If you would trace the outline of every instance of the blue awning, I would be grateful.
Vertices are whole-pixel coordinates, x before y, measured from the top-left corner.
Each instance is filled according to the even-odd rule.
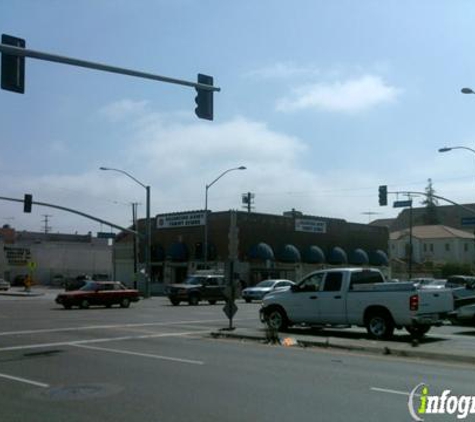
[[[350,264],[355,265],[368,265],[369,261],[369,259],[368,255],[365,250],[361,249],[362,248],[357,248],[350,253],[349,262]]]
[[[152,245],[151,250],[151,261],[164,261],[165,257],[165,252],[162,246],[157,244],[158,245]]]
[[[182,262],[188,260],[188,251],[187,247],[184,243],[180,242],[174,242],[167,250],[167,258],[173,261],[178,261]]]
[[[273,260],[275,259],[273,249],[267,244],[263,242],[253,245],[250,249],[248,254],[250,259],[254,259],[266,261],[267,260]]]
[[[347,254],[342,247],[334,247],[331,251],[328,257],[328,263],[334,265],[336,265],[347,264],[348,262]]]
[[[325,255],[323,251],[320,247],[313,245],[312,245],[305,251],[304,256],[304,261],[308,263],[317,264],[323,264],[325,261]]]
[[[301,256],[300,252],[294,245],[290,244],[287,244],[280,248],[277,255],[278,260],[282,262],[293,263],[301,262]]]
[[[375,250],[370,253],[369,261],[370,265],[381,266],[388,266],[389,262],[389,260],[387,254],[383,251],[379,249]]]

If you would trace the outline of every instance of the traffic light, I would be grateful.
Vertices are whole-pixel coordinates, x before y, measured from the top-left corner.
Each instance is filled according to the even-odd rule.
[[[213,120],[213,92],[214,91],[200,88],[195,88],[197,92],[195,99],[197,106],[195,110],[196,115],[200,118],[209,120]],[[198,74],[197,82],[203,84],[213,86],[213,78],[214,77],[202,74]]]
[[[24,212],[27,213],[31,213],[32,207],[32,195],[30,194],[25,194],[24,197]]]
[[[2,51],[1,66],[1,89],[7,90],[23,94],[25,86],[24,84],[25,74],[25,57],[3,53]],[[25,40],[5,34],[2,34],[2,44],[10,45],[16,47],[25,48]]]
[[[387,187],[386,185],[383,185],[379,186],[379,205],[382,206],[386,206],[387,204]]]

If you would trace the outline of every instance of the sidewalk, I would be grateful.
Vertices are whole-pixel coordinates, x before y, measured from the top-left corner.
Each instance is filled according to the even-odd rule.
[[[284,333],[278,333],[277,339],[262,326],[254,329],[248,328],[237,328],[233,331],[223,330],[211,332],[212,337],[254,341],[270,344],[279,344],[283,346],[306,347],[312,347],[343,350],[374,354],[425,359],[457,363],[475,364],[475,327],[460,327],[462,331],[466,329],[466,334],[446,334],[438,333],[436,326],[420,340],[414,340],[404,331],[395,331],[395,337],[390,341],[380,341],[369,339],[364,329],[331,329],[319,330],[307,328],[300,328],[290,329]]]
[[[39,285],[35,285],[30,288],[30,291],[25,291],[25,287],[12,287],[6,291],[0,291],[0,296],[23,297],[34,297],[43,296],[49,293],[54,295],[63,290],[62,288],[54,287]]]

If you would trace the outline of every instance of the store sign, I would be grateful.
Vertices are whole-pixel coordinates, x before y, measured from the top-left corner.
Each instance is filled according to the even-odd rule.
[[[205,217],[205,212],[192,212],[190,213],[178,213],[158,215],[156,218],[156,225],[157,229],[187,227],[204,225]]]
[[[327,233],[327,226],[326,222],[310,219],[295,219],[295,231],[303,232],[316,233]]]

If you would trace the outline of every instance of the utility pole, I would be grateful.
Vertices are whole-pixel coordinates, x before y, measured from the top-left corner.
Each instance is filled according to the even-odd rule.
[[[133,248],[133,255],[134,259],[133,260],[134,282],[134,289],[137,289],[137,281],[138,273],[137,275],[138,249],[138,235],[136,234],[134,235]],[[132,203],[133,228],[133,229],[136,233],[138,231],[137,222],[137,213],[138,203]]]
[[[254,207],[253,207],[255,195],[254,193],[249,192],[247,193],[242,194],[242,200],[243,208],[248,210],[247,211],[249,214],[251,211]]]
[[[52,227],[48,225],[49,221],[49,218],[53,215],[43,214],[44,219],[42,221],[44,224],[43,228],[44,234],[47,234],[51,232]]]

